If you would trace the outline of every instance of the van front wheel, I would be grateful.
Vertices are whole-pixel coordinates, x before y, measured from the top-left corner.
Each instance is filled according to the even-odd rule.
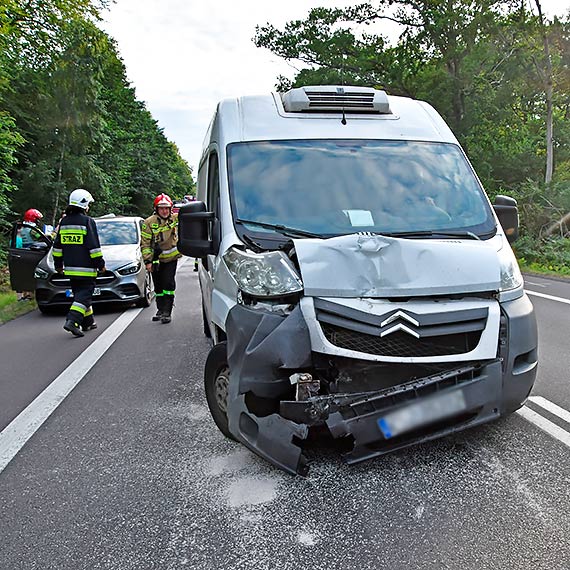
[[[227,351],[226,342],[221,342],[213,347],[206,360],[204,381],[205,387],[206,398],[211,415],[219,430],[227,437],[231,439],[235,439],[229,431],[227,412],[230,373],[227,361]]]

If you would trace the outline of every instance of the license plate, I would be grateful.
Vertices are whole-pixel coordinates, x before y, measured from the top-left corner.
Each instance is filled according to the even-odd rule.
[[[417,428],[445,419],[465,410],[466,406],[464,395],[462,390],[454,390],[453,392],[432,396],[389,413],[377,421],[380,430],[386,439],[389,439]]]
[[[97,287],[95,287],[93,292],[93,296],[101,295],[101,289]],[[71,289],[67,289],[65,292],[66,297],[71,298],[73,297],[73,293]]]

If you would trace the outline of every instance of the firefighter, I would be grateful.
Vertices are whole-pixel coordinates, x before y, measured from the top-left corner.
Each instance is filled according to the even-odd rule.
[[[141,234],[141,251],[147,270],[151,272],[154,284],[157,308],[157,313],[152,318],[153,322],[160,321],[164,324],[170,323],[174,301],[175,289],[175,277],[177,265],[177,261],[181,256],[177,248],[177,233],[178,215],[172,212],[173,202],[167,194],[159,194],[154,201],[154,214],[143,222]]]
[[[106,270],[95,221],[86,214],[90,205],[94,200],[91,194],[83,189],[76,189],[69,195],[69,204],[61,221],[53,247],[53,257],[56,270],[70,278],[73,300],[63,328],[76,337],[83,337],[85,331],[97,328],[91,305],[97,274]]]
[[[43,218],[43,214],[37,209],[29,209],[24,213],[21,231],[22,247],[28,248],[37,242],[37,232],[33,231],[40,228],[40,223]]]

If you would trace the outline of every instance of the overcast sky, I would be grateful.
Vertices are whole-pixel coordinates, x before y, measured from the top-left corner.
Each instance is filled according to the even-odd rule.
[[[341,7],[356,3],[350,0],[288,0],[284,2],[265,0],[117,0],[104,15],[104,29],[117,41],[120,54],[126,65],[128,78],[136,89],[137,97],[143,100],[170,140],[177,144],[182,155],[193,168],[196,175],[203,137],[219,99],[238,95],[266,93],[273,90],[278,74],[292,78],[296,73],[294,68],[267,50],[255,47],[252,41],[256,25],[263,25],[268,22],[280,28],[289,20],[303,19],[311,8],[319,6]],[[570,5],[569,0],[542,0],[543,9],[549,15],[565,13]]]

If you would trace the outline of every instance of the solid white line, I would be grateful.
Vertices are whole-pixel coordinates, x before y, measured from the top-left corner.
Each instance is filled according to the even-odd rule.
[[[142,310],[142,308],[126,310],[77,358],[0,433],[0,474],[30,438],[39,428],[110,347]],[[80,342],[76,339],[71,342]]]
[[[525,290],[527,294],[552,300],[567,304],[570,304],[570,300],[568,299],[558,297],[532,291],[528,290],[525,289]]]
[[[570,412],[543,397],[539,396],[532,396],[528,398],[533,403],[555,415],[566,422],[570,424]]]
[[[567,446],[570,447],[570,433],[565,430],[536,412],[527,407],[524,407],[515,412],[541,429]]]
[[[525,279],[524,282],[525,284],[529,284],[535,286],[545,288],[549,286],[545,284],[538,283],[531,281]]]

